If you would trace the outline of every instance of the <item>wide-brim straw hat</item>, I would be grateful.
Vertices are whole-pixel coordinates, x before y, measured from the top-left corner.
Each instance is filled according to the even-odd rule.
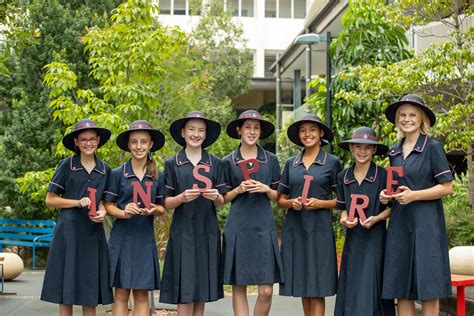
[[[100,138],[99,142],[97,147],[99,148],[103,146],[107,142],[111,135],[111,131],[105,128],[99,127],[96,122],[93,121],[89,118],[85,118],[76,123],[73,129],[73,131],[64,136],[62,140],[63,145],[69,150],[77,152],[77,148],[75,144],[74,139],[78,137],[78,135],[84,131],[89,130],[94,130]]]
[[[435,124],[436,120],[435,114],[428,108],[422,98],[414,94],[407,94],[402,96],[399,100],[389,105],[385,111],[386,118],[395,125],[396,117],[396,112],[400,106],[406,104],[410,104],[418,107],[422,109],[427,115],[430,121],[430,125],[432,126]]]
[[[269,121],[265,120],[259,112],[255,110],[248,110],[241,113],[238,118],[232,121],[227,125],[226,130],[227,134],[232,138],[236,139],[240,139],[241,137],[237,131],[237,127],[241,127],[245,121],[249,119],[256,120],[260,122],[260,128],[261,130],[260,139],[264,139],[272,135],[276,127]]]
[[[389,147],[379,142],[375,132],[372,128],[366,127],[361,127],[354,130],[351,139],[343,141],[338,144],[341,148],[346,150],[350,150],[349,145],[352,144],[366,144],[375,145],[377,149],[374,155],[385,155],[388,151]]]
[[[220,134],[221,128],[219,123],[208,118],[207,118],[205,114],[199,111],[194,111],[189,113],[184,117],[176,120],[171,124],[169,130],[172,137],[178,144],[184,147],[186,146],[185,140],[182,136],[182,130],[185,126],[186,122],[192,119],[200,119],[204,121],[206,125],[206,137],[202,144],[203,148],[207,147],[214,143],[218,138]]]
[[[296,145],[304,147],[304,146],[300,139],[299,134],[299,129],[302,124],[310,122],[316,124],[323,130],[324,134],[321,138],[321,147],[331,142],[334,138],[332,130],[327,126],[323,123],[320,117],[314,114],[306,114],[301,118],[293,123],[288,127],[287,134],[288,138]]]
[[[125,151],[130,151],[128,146],[129,136],[131,132],[138,131],[146,131],[150,133],[153,144],[152,149],[151,147],[150,152],[156,151],[163,147],[165,143],[165,138],[163,134],[158,130],[152,127],[152,126],[148,121],[144,120],[137,120],[130,124],[129,129],[121,133],[117,137],[116,142],[119,147],[120,148]]]

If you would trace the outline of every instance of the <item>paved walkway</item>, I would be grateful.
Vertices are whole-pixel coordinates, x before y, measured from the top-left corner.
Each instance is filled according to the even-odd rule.
[[[57,315],[58,311],[57,305],[45,302],[39,300],[43,279],[44,271],[37,271],[25,270],[21,275],[14,280],[5,283],[5,292],[15,294],[6,294],[0,295],[0,315],[5,316],[43,316]],[[272,316],[292,316],[303,315],[300,299],[283,297],[276,295],[273,298],[272,308],[270,314]],[[225,298],[216,302],[206,304],[205,316],[232,316],[231,296],[226,296]],[[333,315],[335,297],[331,297],[326,300],[326,315]],[[111,315],[111,305],[97,307],[97,315]],[[176,309],[175,305],[166,305],[158,303],[158,292],[155,292],[155,300],[157,308]],[[249,295],[249,302],[251,309],[254,306],[256,295]],[[75,307],[75,314],[80,315],[82,310],[78,307]],[[274,293],[278,293],[278,287],[276,286]]]

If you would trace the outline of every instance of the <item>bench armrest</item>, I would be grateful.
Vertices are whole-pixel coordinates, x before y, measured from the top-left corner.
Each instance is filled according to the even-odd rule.
[[[53,234],[45,234],[47,235],[42,235],[35,238],[34,237],[33,243],[35,243],[41,239],[44,238],[53,236]]]

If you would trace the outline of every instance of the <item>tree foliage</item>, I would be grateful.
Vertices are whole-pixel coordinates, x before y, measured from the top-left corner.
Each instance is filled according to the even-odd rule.
[[[348,10],[342,17],[342,23],[343,29],[334,40],[331,46],[331,55],[334,61],[334,66],[338,68],[343,69],[353,66],[368,64],[375,65],[388,64],[411,57],[411,54],[405,48],[408,44],[408,40],[405,35],[405,29],[402,25],[395,23],[387,13],[387,9],[384,7],[385,1],[377,0],[363,1],[358,0],[350,2]]]
[[[456,176],[453,182],[454,192],[451,196],[446,197],[444,200],[444,204],[447,230],[449,242],[449,247],[464,246],[474,246],[474,213],[469,206],[469,201],[467,197],[468,191],[468,177],[464,175],[460,177]]]
[[[387,124],[383,115],[383,110],[388,102],[393,100],[374,95],[367,97],[361,89],[361,75],[352,71],[356,67],[377,67],[384,68],[393,63],[411,57],[411,54],[405,47],[408,42],[403,27],[390,18],[389,11],[383,0],[356,0],[350,2],[348,11],[344,15],[342,21],[343,29],[333,41],[330,50],[332,62],[339,71],[331,80],[332,100],[331,104],[335,139],[332,144],[336,144],[350,136],[353,129],[362,126],[368,126],[374,128],[381,139],[387,142],[394,139],[393,129],[386,128]],[[326,84],[326,78],[316,78],[309,83],[315,92],[305,101],[310,108],[325,120]],[[347,162],[352,161],[349,153],[333,146],[335,152]]]
[[[96,88],[81,87],[77,73],[65,63],[61,62],[61,56],[45,67],[44,83],[50,88],[50,105],[54,120],[67,126],[65,133],[71,130],[75,122],[84,117],[90,117],[112,131],[112,139],[99,152],[113,168],[123,163],[126,157],[115,144],[115,137],[136,119],[147,119],[166,134],[171,122],[191,110],[202,110],[222,123],[226,123],[234,114],[229,100],[233,93],[239,93],[248,88],[248,84],[237,87],[223,83],[243,78],[244,72],[240,72],[239,66],[249,69],[248,61],[234,57],[242,55],[241,51],[231,49],[231,37],[220,43],[209,40],[198,29],[196,39],[192,41],[192,35],[185,34],[179,28],[162,26],[156,16],[158,11],[156,5],[144,0],[131,0],[123,3],[114,10],[109,23],[103,27],[91,27],[82,39],[90,68],[90,77],[98,83]],[[39,179],[46,179],[51,170],[35,169],[18,180],[23,192],[28,193],[29,197],[40,202],[45,193],[45,188],[34,183]],[[154,155],[160,164],[175,152],[179,147],[167,136],[166,146]],[[236,144],[223,136],[210,150],[219,155],[227,154]],[[69,154],[59,141],[55,151],[58,157],[63,157]],[[227,55],[218,60],[213,53],[219,50],[220,45],[227,50]],[[215,23],[214,28],[229,27],[232,25]],[[218,33],[215,29],[202,25],[211,34]],[[214,17],[209,16],[205,22],[213,21]],[[222,68],[229,68],[227,72]]]
[[[21,194],[19,189],[15,184],[15,179],[30,170],[41,170],[57,165],[59,159],[54,156],[55,145],[62,135],[62,124],[51,120],[51,112],[48,106],[49,92],[42,82],[44,74],[43,66],[51,62],[54,55],[71,65],[78,75],[77,79],[83,86],[94,87],[97,83],[87,76],[89,69],[86,58],[83,54],[83,46],[79,39],[87,28],[96,25],[103,25],[110,7],[114,6],[113,1],[101,0],[96,2],[90,7],[83,1],[66,2],[57,0],[49,0],[46,6],[43,1],[18,2],[21,4],[9,8],[6,17],[7,24],[3,31],[7,33],[6,41],[10,55],[5,64],[9,74],[0,74],[0,97],[2,110],[0,114],[0,165],[0,211],[8,206],[13,209],[15,217],[50,217],[52,212],[38,212],[38,209],[44,210],[43,196],[31,200],[26,196]],[[31,183],[35,185],[40,185],[35,178]],[[27,38],[35,40],[22,40]]]
[[[433,1],[421,0],[403,0],[395,3],[392,13],[395,18],[408,13],[412,16],[401,20],[408,25],[415,23],[424,26],[434,21],[448,27],[448,32],[443,34],[435,34],[432,27],[411,27],[412,31],[422,36],[430,35],[437,37],[443,36],[443,40],[432,44],[426,49],[417,53],[414,57],[384,67],[376,66],[364,66],[353,68],[352,73],[360,78],[361,97],[375,96],[379,98],[388,99],[409,92],[417,93],[424,97],[429,107],[436,112],[438,121],[433,130],[434,136],[443,139],[447,150],[459,149],[467,153],[469,185],[469,198],[472,207],[474,198],[473,164],[472,160],[474,132],[474,119],[473,70],[474,56],[473,47],[474,30],[468,21],[472,19],[473,9],[466,0],[461,6],[456,2],[440,0]]]
[[[251,52],[246,48],[246,40],[243,33],[242,25],[232,19],[232,12],[224,10],[224,2],[217,0],[212,0],[202,11],[199,22],[192,32],[190,38],[191,44],[197,53],[197,57],[203,61],[208,75],[212,83],[212,101],[227,100],[241,95],[249,89],[251,82],[252,70],[252,63],[247,60]]]
[[[6,0],[1,3],[0,8],[0,74],[9,75],[9,69],[6,64],[15,52],[33,43],[36,43],[36,39],[39,35],[36,29],[27,23],[26,13],[23,9],[23,5],[22,1],[14,0]],[[0,103],[0,109],[4,108]]]
[[[332,104],[336,142],[355,127],[365,125],[375,128],[383,140],[390,146],[394,141],[394,126],[386,122],[383,113],[387,105],[405,93],[416,93],[422,96],[433,111],[437,113],[437,123],[432,131],[435,137],[440,138],[445,142],[447,150],[459,149],[467,152],[471,206],[474,188],[472,154],[472,141],[474,134],[473,70],[474,54],[472,50],[474,30],[468,21],[472,19],[473,8],[469,6],[468,1],[460,2],[441,0],[432,1],[424,0],[398,0],[388,7],[380,1],[353,1],[344,20],[344,29],[332,45],[334,63],[340,65],[342,70],[332,80],[333,100]],[[432,36],[440,40],[414,55],[395,52],[403,49],[407,39],[399,30],[401,26],[419,36]],[[317,91],[308,100],[308,104],[323,116],[325,97],[325,80],[319,78],[310,83]],[[391,39],[391,43],[385,44],[378,39],[371,41],[366,38],[382,30],[397,30],[390,36],[380,35],[380,39]],[[435,22],[449,28],[442,34],[436,34],[428,24]],[[382,57],[382,52],[391,53],[382,47],[393,47],[394,43],[399,43],[391,56],[396,58]],[[370,12],[377,11],[379,16],[384,18],[376,19],[377,14],[365,13],[366,9]],[[363,37],[362,32],[367,30],[367,35]],[[362,21],[358,21],[361,17],[367,17]],[[404,37],[397,40],[397,36]]]

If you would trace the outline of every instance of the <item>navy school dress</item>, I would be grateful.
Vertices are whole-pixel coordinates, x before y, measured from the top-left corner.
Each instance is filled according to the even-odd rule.
[[[397,298],[411,300],[427,300],[446,297],[451,295],[451,285],[448,248],[448,243],[442,200],[416,201],[403,206],[394,200],[388,228],[385,256],[383,294],[383,298]],[[441,143],[421,133],[412,152],[405,158],[402,151],[403,140],[395,145],[389,152],[391,166],[404,167],[404,176],[397,179],[400,186],[404,185],[413,190],[421,190],[430,188],[438,184],[452,181],[453,177]]]
[[[181,304],[195,302],[210,302],[223,298],[223,290],[222,283],[219,277],[219,270],[221,258],[221,243],[220,234],[214,202],[199,195],[195,200],[182,204],[174,210],[166,252],[160,298],[160,302],[172,304]],[[201,189],[205,184],[194,179],[193,174],[194,165],[189,161],[183,148],[174,156],[165,162],[165,195],[170,197],[178,195],[197,184]],[[208,174],[200,169],[199,174],[211,179],[213,188],[218,190],[221,194],[225,192],[225,181],[222,169],[222,162],[216,157],[203,150],[198,164],[210,167]]]
[[[291,208],[287,211],[282,232],[282,245],[281,250],[285,275],[285,283],[280,285],[280,295],[299,297],[324,297],[334,295],[336,291],[337,273],[337,265],[335,243],[332,225],[332,215],[330,209],[306,210],[295,210]],[[304,184],[304,175],[310,175],[314,177],[310,184],[308,196],[323,200],[331,200],[333,191],[336,187],[337,174],[343,169],[339,158],[325,152],[321,149],[314,161],[307,170],[303,163],[302,158],[304,152],[290,158],[286,161],[278,189],[283,194],[287,195],[290,200],[301,196]]]
[[[94,306],[101,304],[111,304],[113,300],[112,292],[109,285],[108,272],[107,243],[102,224],[93,222],[88,215],[88,208],[61,208],[50,249],[41,296],[41,300],[59,304],[71,305]],[[67,199],[80,199],[88,196],[87,188],[96,188],[96,203],[98,208],[111,168],[96,156],[96,165],[89,175],[80,162],[80,154],[62,160],[54,174],[52,180],[49,184],[48,191]]]
[[[368,230],[359,224],[351,229],[347,229],[337,289],[335,316],[355,316],[364,315],[380,316],[395,315],[394,301],[381,299],[382,292],[384,251],[386,238],[386,220],[377,223]],[[354,177],[354,166],[339,172],[337,179],[337,209],[349,212],[351,204],[351,194],[361,194],[369,197],[369,205],[364,209],[365,217],[376,216],[388,207],[380,203],[379,194],[386,186],[386,170],[371,161],[370,168],[360,185]],[[359,217],[357,211],[355,217]]]
[[[251,193],[245,192],[240,194],[232,201],[226,225],[224,231],[224,238],[223,253],[224,259],[222,268],[224,284],[241,285],[251,285],[272,284],[284,281],[283,268],[277,241],[277,232],[270,201],[265,193]],[[252,179],[262,182],[275,191],[279,183],[280,169],[276,156],[258,146],[257,156],[260,166],[259,172],[249,175]],[[239,147],[223,159],[229,192],[239,186],[243,180],[242,171],[238,163],[243,160]]]
[[[134,215],[127,219],[116,219],[112,229],[108,245],[110,283],[112,287],[126,289],[149,290],[159,289],[160,281],[160,269],[154,233],[153,216]],[[141,181],[133,172],[131,161],[129,160],[123,165],[113,170],[109,178],[103,201],[115,203],[119,209],[124,210],[127,204],[133,202],[133,193],[132,182],[139,182],[145,193],[147,190],[146,183],[151,181],[151,204],[164,205],[162,193],[164,177],[162,173],[159,173],[158,179],[153,179],[151,175],[147,172]],[[138,207],[144,207],[144,202],[138,194]]]

